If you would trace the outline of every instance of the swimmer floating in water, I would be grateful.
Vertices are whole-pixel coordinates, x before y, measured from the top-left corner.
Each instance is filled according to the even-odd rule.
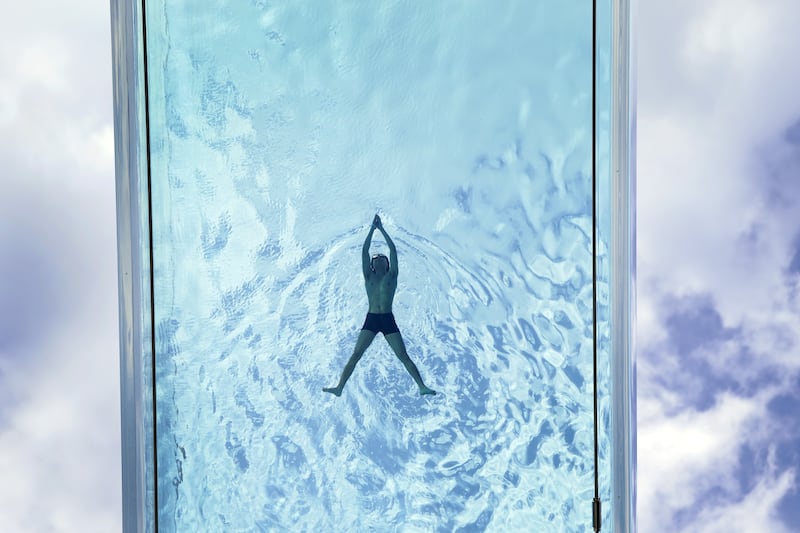
[[[344,368],[338,386],[330,388],[323,388],[323,391],[339,396],[358,362],[377,334],[382,331],[386,340],[418,386],[421,395],[436,394],[434,390],[427,387],[423,382],[416,366],[407,354],[405,346],[392,312],[392,303],[397,286],[398,274],[398,265],[395,245],[383,227],[380,217],[376,214],[362,250],[362,267],[369,304],[369,310],[352,355]],[[390,250],[390,259],[381,254],[376,255],[370,260],[369,249],[373,233],[376,228],[382,233]]]

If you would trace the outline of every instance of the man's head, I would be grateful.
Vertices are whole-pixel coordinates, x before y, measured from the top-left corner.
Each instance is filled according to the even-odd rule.
[[[382,254],[377,254],[372,257],[370,264],[371,269],[375,272],[381,274],[385,274],[389,269],[389,258]]]

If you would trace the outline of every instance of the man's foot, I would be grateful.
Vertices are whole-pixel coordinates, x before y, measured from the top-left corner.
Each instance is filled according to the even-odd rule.
[[[334,387],[330,388],[323,388],[322,390],[329,393],[333,394],[338,397],[340,397],[342,392],[342,389],[338,387]]]
[[[420,387],[420,395],[436,395],[436,391],[426,387],[422,387],[421,389]]]

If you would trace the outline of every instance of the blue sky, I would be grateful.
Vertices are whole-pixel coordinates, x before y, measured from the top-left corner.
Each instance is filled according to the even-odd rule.
[[[677,0],[638,2],[638,402],[639,444],[638,511],[640,531],[800,531],[800,494],[797,467],[800,462],[800,222],[800,72],[798,68],[800,4],[794,0]],[[75,4],[35,0],[20,4],[0,22],[0,158],[2,162],[0,210],[0,473],[15,482],[0,484],[0,521],[6,531],[116,531],[120,526],[118,358],[110,36],[107,1],[89,0]]]

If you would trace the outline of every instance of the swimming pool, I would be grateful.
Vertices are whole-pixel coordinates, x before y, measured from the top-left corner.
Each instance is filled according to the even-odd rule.
[[[605,530],[625,530],[632,522],[633,429],[630,385],[631,239],[630,201],[628,101],[619,99],[628,46],[612,33],[627,30],[627,4],[598,1],[595,132],[592,127],[592,2],[487,2],[467,2],[155,2],[115,6],[116,119],[123,369],[123,464],[126,531],[591,531],[594,484],[593,397],[592,140],[596,134],[597,222],[598,471]],[[368,308],[361,268],[362,245],[376,212],[396,245],[400,270],[393,310],[410,355],[437,396],[422,397],[381,334],[375,338],[339,399],[320,390],[334,384],[354,345]],[[376,233],[371,250],[389,253],[383,238]]]

